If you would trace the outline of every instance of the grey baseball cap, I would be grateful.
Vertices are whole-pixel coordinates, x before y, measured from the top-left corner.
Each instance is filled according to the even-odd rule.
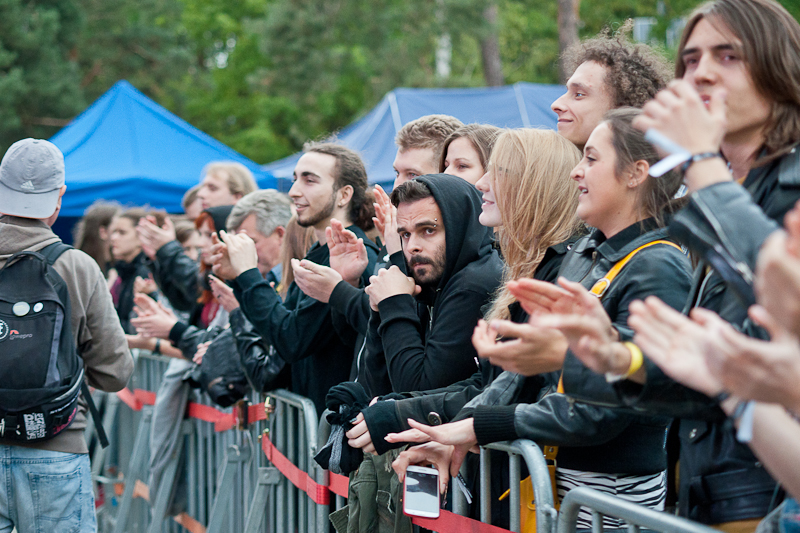
[[[55,212],[61,187],[65,184],[65,170],[63,154],[55,145],[45,140],[27,138],[14,143],[8,150],[0,163],[0,213],[27,218],[40,219],[48,218]]]

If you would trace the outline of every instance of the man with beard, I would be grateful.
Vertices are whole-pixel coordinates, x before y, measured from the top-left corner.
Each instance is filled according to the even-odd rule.
[[[438,174],[422,176],[404,183],[392,192],[391,199],[397,210],[397,224],[409,277],[393,266],[370,278],[370,284],[366,289],[373,310],[367,340],[367,382],[363,384],[373,396],[394,392],[422,391],[442,387],[470,377],[478,368],[475,350],[471,342],[471,332],[481,315],[481,308],[488,302],[500,283],[502,275],[502,262],[492,245],[491,231],[478,222],[481,209],[481,194],[466,181],[453,176]]]
[[[354,347],[346,345],[333,328],[329,305],[304,295],[294,282],[290,285],[284,302],[258,271],[256,247],[252,239],[244,234],[224,234],[224,244],[216,245],[215,270],[225,277],[234,277],[234,293],[244,313],[257,331],[291,367],[292,391],[312,399],[320,415],[325,408],[325,396],[329,388],[350,378]],[[348,148],[330,143],[306,145],[294,171],[294,183],[288,194],[295,204],[298,223],[304,227],[313,227],[318,241],[308,252],[306,259],[322,265],[329,265],[329,253],[324,232],[333,217],[366,242],[369,266],[364,272],[372,272],[376,258],[377,247],[368,239],[363,230],[370,227],[372,213],[366,199],[367,177],[363,163],[358,155]],[[364,274],[361,281],[366,284],[368,275]]]

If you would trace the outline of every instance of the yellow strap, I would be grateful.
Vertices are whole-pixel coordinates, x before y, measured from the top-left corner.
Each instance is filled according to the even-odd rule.
[[[679,245],[666,240],[656,240],[640,246],[631,252],[613,266],[604,277],[597,281],[589,291],[597,297],[602,297],[614,279],[629,261],[640,251],[648,247],[658,244],[666,244],[682,251]]]

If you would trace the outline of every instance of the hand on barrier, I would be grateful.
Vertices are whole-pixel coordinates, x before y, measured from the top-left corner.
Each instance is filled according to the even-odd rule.
[[[347,432],[345,434],[348,439],[348,445],[353,448],[360,448],[366,453],[377,455],[366,422],[362,413],[359,413],[355,420],[355,425]]]
[[[749,337],[739,332],[715,314],[699,308],[692,314],[695,320],[702,323],[708,335],[718,330],[719,336],[706,354],[707,365],[712,373],[717,376],[725,390],[739,398],[780,404],[794,411],[800,406],[800,394],[796,385],[800,379],[800,345],[797,337],[786,330],[761,306],[752,306],[749,311],[750,317],[759,325],[765,328],[770,335],[771,341],[764,341]]]
[[[634,341],[649,358],[673,379],[689,387],[712,397],[720,393],[723,389],[721,382],[710,370],[706,361],[705,353],[710,350],[720,334],[719,325],[708,322],[698,323],[669,307],[656,297],[652,296],[643,301],[635,301],[631,303],[628,324],[635,332]],[[691,313],[701,321],[707,314],[695,308]],[[703,323],[709,323],[709,328],[703,327]]]
[[[227,247],[227,259],[229,263],[231,272],[234,274],[234,278],[240,275],[244,272],[258,267],[258,260],[257,253],[254,241],[245,233],[230,234],[223,230],[218,233]],[[215,271],[218,276],[222,277],[221,274]],[[214,261],[215,265],[218,262]]]
[[[212,275],[208,278],[212,293],[222,307],[229,313],[241,306],[235,296],[232,288],[218,278]]]
[[[143,250],[148,257],[153,259],[157,251],[166,244],[177,239],[174,226],[170,218],[166,216],[164,224],[160,227],[156,224],[156,220],[154,216],[150,215],[141,219],[137,225],[136,230]]]
[[[331,219],[331,224],[326,230],[326,241],[328,245],[330,256],[330,268],[337,272],[340,277],[355,287],[359,287],[359,281],[369,262],[366,249],[362,239],[357,238],[353,232],[346,230],[343,224],[335,219]]]
[[[145,294],[138,294],[134,296],[135,305],[134,310],[137,314],[137,317],[131,319],[131,324],[135,327],[137,332],[145,337],[155,337],[163,339],[168,339],[170,330],[178,321],[174,313]]]
[[[536,327],[529,324],[519,324],[505,320],[493,320],[490,324],[481,319],[473,332],[472,342],[479,356],[506,370],[528,376],[559,370],[563,365],[567,347],[566,338],[559,332],[552,329]],[[507,339],[502,341],[497,338]]]
[[[451,466],[453,454],[455,447],[451,445],[446,445],[435,442],[430,442],[421,445],[412,447],[407,450],[402,452],[392,464],[392,467],[397,474],[401,483],[404,481],[406,470],[409,465],[423,465],[432,464],[439,471],[439,489],[441,495],[446,492],[451,472],[453,476],[458,476],[458,467],[453,471]]]
[[[378,274],[370,277],[370,285],[366,287],[365,292],[370,296],[370,305],[373,310],[377,312],[379,303],[390,297],[402,294],[408,294],[412,296],[418,295],[422,288],[417,285],[414,279],[405,275],[397,266],[393,265],[388,269],[381,268]]]
[[[382,236],[388,253],[390,255],[402,250],[400,238],[397,232],[396,208],[391,202],[389,197],[379,184],[374,187],[376,217],[372,217],[376,227]]]
[[[328,303],[333,290],[342,279],[341,274],[332,268],[323,265],[319,265],[306,259],[300,260],[292,258],[290,262],[294,275],[294,281],[304,294],[323,303]]]

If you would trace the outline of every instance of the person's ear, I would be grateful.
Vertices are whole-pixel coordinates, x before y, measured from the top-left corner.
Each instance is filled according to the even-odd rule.
[[[650,166],[646,160],[639,160],[634,163],[631,169],[628,180],[628,187],[633,189],[641,185],[648,177]]]
[[[349,203],[353,196],[354,190],[351,185],[345,185],[337,190],[337,206],[340,208],[344,207],[348,203]]]

